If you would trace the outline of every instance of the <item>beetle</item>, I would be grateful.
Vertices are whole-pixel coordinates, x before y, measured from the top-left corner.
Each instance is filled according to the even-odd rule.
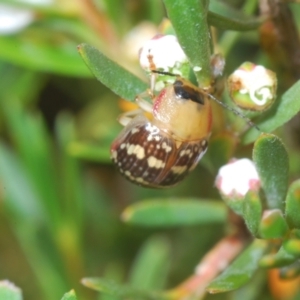
[[[138,95],[135,99],[140,109],[120,115],[119,122],[125,127],[113,142],[111,146],[111,157],[121,174],[132,182],[141,186],[152,188],[165,188],[173,186],[180,182],[189,172],[193,170],[206,152],[212,125],[212,108],[206,92],[194,85],[186,79],[168,72],[152,71],[154,73],[176,76],[174,83],[163,88],[158,95],[154,95],[154,84],[151,84],[151,88],[148,92],[152,100],[152,105],[143,98],[144,94]]]

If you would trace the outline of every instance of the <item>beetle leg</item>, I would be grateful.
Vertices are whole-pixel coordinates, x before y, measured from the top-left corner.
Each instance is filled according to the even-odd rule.
[[[152,98],[152,94],[149,93],[151,93],[149,90],[145,92],[137,96],[136,96],[135,100],[139,107],[146,112],[152,113],[153,109],[153,105],[143,98],[145,98],[147,96]],[[145,95],[145,97],[142,96]]]
[[[143,110],[141,109],[137,109],[129,112],[126,112],[120,115],[117,119],[119,123],[123,126],[127,126],[132,120],[135,117],[143,112]]]

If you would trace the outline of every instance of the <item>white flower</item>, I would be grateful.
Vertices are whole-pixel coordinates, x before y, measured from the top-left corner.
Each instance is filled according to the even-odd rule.
[[[249,190],[253,190],[257,191],[260,187],[260,179],[254,164],[250,159],[245,158],[240,160],[233,159],[226,165],[220,168],[216,180],[216,185],[219,190],[221,194],[227,197],[236,197],[243,198]]]
[[[16,8],[8,5],[2,5],[1,3],[0,8],[0,35],[13,34],[18,32],[30,24],[34,19],[34,14],[31,10],[23,9]]]
[[[157,31],[157,27],[154,24],[147,21],[144,21],[135,27],[128,33],[125,36],[122,43],[122,49],[128,57],[132,60],[137,61],[137,54],[146,41],[147,41],[152,37],[154,36]]]
[[[276,97],[277,81],[276,74],[262,66],[254,64],[250,62],[245,62],[235,71],[228,77],[228,83],[230,94],[232,98],[237,105],[242,108],[258,111],[264,110],[270,107],[273,103]]]
[[[180,69],[180,66],[188,61],[186,56],[178,42],[177,38],[173,35],[158,35],[151,39],[147,41],[143,46],[140,51],[140,63],[141,67],[147,71],[154,69],[160,69],[164,71],[168,71],[172,68],[176,68]]]
[[[269,99],[273,99],[274,97],[270,88],[274,85],[274,80],[268,73],[265,67],[257,65],[252,71],[237,69],[233,74],[234,78],[238,78],[242,84],[240,91],[241,94],[249,94],[253,102],[257,105],[265,105]],[[259,98],[256,96],[260,96]]]

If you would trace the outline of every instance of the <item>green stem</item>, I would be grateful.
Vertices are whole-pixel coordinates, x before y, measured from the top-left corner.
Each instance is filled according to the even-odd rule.
[[[173,0],[164,0],[164,2],[169,19],[170,18],[178,39],[194,70],[196,77],[200,87],[206,87],[210,85],[211,79],[210,59],[211,53],[210,45],[211,41],[208,23],[207,24],[208,4],[208,0],[191,0],[187,1]]]
[[[240,35],[245,33],[243,33],[239,31],[228,31],[223,34],[223,35],[219,42],[219,46],[222,50],[222,54],[226,57],[240,36]],[[246,14],[252,14],[255,10],[257,6],[257,1],[255,0],[248,0],[250,1],[246,1],[242,9]]]

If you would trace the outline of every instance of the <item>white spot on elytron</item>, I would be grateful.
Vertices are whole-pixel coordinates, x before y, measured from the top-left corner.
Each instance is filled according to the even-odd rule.
[[[115,161],[117,158],[117,151],[112,151],[112,157]]]
[[[148,141],[152,141],[154,139],[157,141],[161,140],[160,139],[159,135],[158,137],[159,132],[159,128],[155,126],[154,127],[151,123],[147,123],[147,124],[145,128],[149,133],[148,137],[147,138]]]
[[[129,155],[133,154],[135,147],[135,145],[134,144],[130,144],[130,145],[127,149],[127,154]]]
[[[136,154],[137,158],[139,159],[143,159],[145,156],[145,152],[144,148],[139,145],[136,145],[134,150],[133,153]]]
[[[190,158],[192,154],[190,149],[186,149],[188,150],[182,150],[179,155],[181,157],[185,155],[188,155]]]
[[[206,140],[202,140],[201,142],[201,146],[204,147],[207,145],[207,141]]]
[[[120,145],[120,149],[124,149],[125,148],[127,144],[123,143]]]
[[[129,177],[131,176],[131,172],[127,170],[127,172],[126,170],[124,174]]]
[[[194,66],[193,69],[194,72],[198,72],[202,70],[202,67],[198,66]]]
[[[141,177],[138,177],[134,179],[136,182],[142,183],[146,183],[148,182],[144,181],[145,180]]]
[[[172,172],[176,174],[180,174],[184,173],[187,169],[187,166],[173,166],[171,169]]]
[[[158,143],[156,146],[157,149],[160,149],[161,147]]]
[[[162,148],[165,149],[165,150],[167,153],[171,151],[172,149],[172,147],[167,145],[167,143],[165,142],[162,143]]]
[[[136,155],[138,159],[143,159],[145,157],[145,153],[144,148],[139,145],[137,145],[131,144],[127,149],[127,154],[129,155],[134,154]]]
[[[153,156],[150,156],[147,160],[149,167],[154,168],[158,168],[156,169],[163,168],[165,167],[165,163],[161,160],[158,159]]]
[[[133,128],[131,131],[132,134],[134,134],[140,131],[139,130],[138,128]]]

